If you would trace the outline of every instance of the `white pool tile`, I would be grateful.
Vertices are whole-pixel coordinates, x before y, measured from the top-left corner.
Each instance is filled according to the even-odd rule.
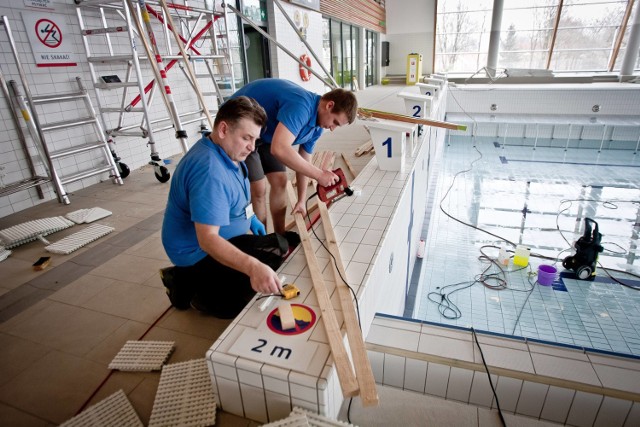
[[[384,363],[383,384],[399,388],[404,388],[405,363],[405,357],[389,354],[385,354]]]
[[[426,361],[407,358],[405,362],[404,385],[405,389],[421,393],[424,393],[426,381],[428,364]]]
[[[496,393],[501,409],[505,411],[515,412],[522,387],[523,381],[518,379],[501,376],[498,379],[496,386]],[[494,408],[497,406],[494,400]]]
[[[446,398],[467,403],[469,399],[470,392],[473,379],[474,371],[455,367],[451,367],[447,391]]]
[[[540,417],[542,419],[559,423],[564,424],[567,418],[576,391],[568,389],[554,386],[550,386],[544,402]]]
[[[633,402],[625,400],[605,396],[601,405],[594,423],[594,427],[622,427],[624,424],[631,409]]]
[[[548,385],[526,381],[524,381],[521,391],[516,410],[517,414],[527,415],[535,418],[539,418],[549,387]]]
[[[595,421],[596,416],[602,403],[603,397],[595,394],[577,391],[574,398],[567,420],[567,424],[581,427],[592,426]]]
[[[442,397],[446,397],[451,367],[444,365],[431,362],[428,364],[427,377],[425,389],[425,393]]]
[[[485,407],[490,408],[494,399],[488,375],[484,372],[478,371],[474,371],[473,380],[469,397],[469,403],[472,404]],[[498,378],[496,375],[492,375],[491,379],[495,388]]]
[[[376,327],[371,329],[366,339],[369,343],[381,345],[393,348],[397,348],[412,351],[417,351],[420,338],[420,334],[415,331],[404,330],[381,326]]]
[[[367,350],[367,353],[372,370],[376,383],[381,384],[383,380],[384,362],[384,353],[377,352],[369,350]]]

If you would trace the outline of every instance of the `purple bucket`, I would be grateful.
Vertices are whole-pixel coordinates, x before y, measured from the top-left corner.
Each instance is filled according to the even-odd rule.
[[[551,285],[555,281],[557,274],[557,269],[550,265],[541,264],[538,269],[538,275],[537,280],[540,285],[547,286]]]

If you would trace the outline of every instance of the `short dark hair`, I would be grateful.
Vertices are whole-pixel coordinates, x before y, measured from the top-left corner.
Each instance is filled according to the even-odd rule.
[[[357,100],[353,92],[338,88],[326,93],[321,97],[324,101],[334,101],[334,106],[332,109],[332,113],[339,114],[345,112],[350,124],[354,122],[357,115],[358,105]]]
[[[244,96],[240,96],[226,101],[219,108],[214,121],[214,128],[216,128],[221,121],[225,121],[232,129],[244,118],[251,120],[262,128],[266,125],[267,117],[265,110],[255,99]]]

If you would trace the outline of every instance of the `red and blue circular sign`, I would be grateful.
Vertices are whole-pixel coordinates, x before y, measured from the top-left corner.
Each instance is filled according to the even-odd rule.
[[[296,325],[295,328],[284,330],[281,323],[278,308],[274,309],[268,316],[266,320],[269,329],[274,332],[281,335],[296,335],[304,333],[312,328],[316,321],[316,314],[310,307],[298,304],[291,304],[292,311],[294,316]]]

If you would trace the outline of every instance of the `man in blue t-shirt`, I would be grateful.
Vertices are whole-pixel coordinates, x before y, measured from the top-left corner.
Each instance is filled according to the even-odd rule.
[[[275,233],[285,234],[287,166],[296,172],[298,200],[292,212],[306,213],[305,201],[308,178],[315,179],[321,186],[327,186],[337,183],[338,176],[328,170],[322,170],[312,165],[311,158],[317,140],[325,129],[333,130],[340,126],[353,123],[357,113],[357,101],[353,93],[342,89],[335,89],[321,96],[306,90],[291,81],[271,78],[256,80],[239,89],[233,96],[247,96],[256,100],[267,112],[267,124],[257,144],[256,152],[251,154],[246,161],[249,172],[252,201],[258,219],[266,224],[267,211],[266,206],[266,180],[270,185],[269,203]]]
[[[256,293],[280,293],[280,283],[275,271],[281,264],[288,248],[286,238],[275,234],[265,235],[265,228],[255,215],[251,204],[248,174],[244,161],[249,154],[255,150],[255,144],[266,121],[266,112],[254,99],[239,97],[223,103],[216,115],[213,131],[204,135],[181,160],[173,175],[162,227],[162,242],[166,252],[174,266],[160,271],[171,302],[177,309],[186,309],[191,306],[223,318],[235,317]],[[251,230],[253,235],[247,234]]]

